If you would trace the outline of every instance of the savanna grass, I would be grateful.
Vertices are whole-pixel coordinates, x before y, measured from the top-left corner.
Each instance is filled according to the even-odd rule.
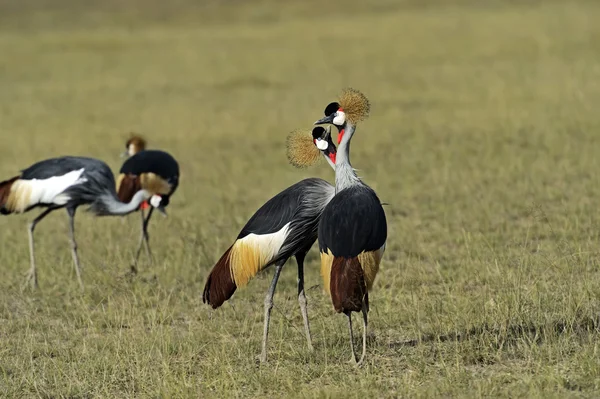
[[[117,172],[123,143],[131,131],[145,134],[151,147],[174,153],[181,166],[181,184],[170,205],[169,218],[153,220],[149,230],[156,262],[151,266],[142,258],[135,279],[127,275],[139,233],[139,217],[96,219],[81,212],[75,220],[86,292],[79,293],[68,248],[66,214],[51,215],[36,230],[40,291],[19,292],[28,264],[26,224],[35,215],[0,217],[0,395],[7,397],[514,397],[597,397],[600,393],[598,352],[599,236],[600,62],[600,6],[592,1],[445,1],[247,2],[86,2],[0,1],[0,175],[7,178],[37,160],[67,154],[101,157]],[[288,165],[285,153],[286,133],[310,126],[345,86],[365,91],[371,101],[370,118],[359,125],[352,145],[352,163],[387,205],[388,245],[371,297],[370,334],[366,364],[361,370],[345,363],[349,352],[345,318],[335,314],[321,284],[315,248],[306,260],[306,284],[315,353],[307,351],[297,304],[294,262],[285,267],[276,294],[269,341],[269,364],[259,365],[263,299],[272,271],[263,273],[217,312],[200,302],[205,276],[251,214],[270,197],[305,176],[334,177],[327,164],[300,171]]]

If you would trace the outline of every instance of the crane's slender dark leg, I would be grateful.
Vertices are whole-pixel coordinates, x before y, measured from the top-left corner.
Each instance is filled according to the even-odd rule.
[[[149,236],[147,230],[150,219],[154,209],[154,207],[150,207],[147,217],[144,217],[144,211],[140,210],[142,221],[142,229],[139,243],[132,268],[132,273],[137,273],[137,264],[141,251],[143,244],[145,247],[145,251],[149,259],[149,262],[152,263],[152,255],[149,244]]]
[[[260,362],[266,362],[267,358],[267,353],[266,348],[267,344],[269,327],[271,311],[273,307],[273,298],[276,286],[282,269],[286,261],[285,259],[275,264],[276,268],[274,276],[264,302],[265,310],[264,323],[264,327],[262,345],[262,351],[260,357]]]
[[[304,260],[307,252],[302,252],[295,254],[296,258],[298,267],[298,300],[303,320],[305,332],[306,337],[309,350],[313,352],[313,348],[311,336],[308,316],[307,309],[307,300],[305,295],[304,284]]]
[[[144,222],[143,227],[145,250],[147,256],[149,260],[149,263],[152,264],[153,260],[151,251],[149,243],[149,237],[147,229],[148,231],[149,222],[154,210],[154,207],[150,207],[150,208],[149,212]]]
[[[352,363],[356,364],[357,362],[355,349],[353,339],[353,335],[352,322],[351,311],[350,313],[349,311],[345,313],[348,318],[348,322],[350,337],[350,344],[352,352],[352,357],[350,361],[350,363]]]
[[[84,287],[81,276],[81,268],[78,256],[77,249],[77,244],[75,240],[74,229],[74,219],[76,208],[66,207],[69,218],[69,226],[70,240],[73,260],[78,281],[81,289],[83,290]]]
[[[56,208],[48,208],[39,215],[29,224],[28,231],[29,240],[30,258],[30,267],[23,289],[29,282],[35,290],[38,286],[37,272],[36,270],[34,248],[34,237],[33,235],[35,227],[39,222]]]
[[[362,350],[362,354],[360,360],[359,360],[357,365],[360,366],[363,362],[365,358],[366,354],[367,335],[368,317],[368,304],[365,300],[365,302],[363,302],[362,310],[363,318],[363,335]]]

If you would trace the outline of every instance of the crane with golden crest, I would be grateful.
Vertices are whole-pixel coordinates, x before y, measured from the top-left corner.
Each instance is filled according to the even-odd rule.
[[[259,208],[242,229],[234,242],[225,252],[210,272],[204,288],[203,301],[214,308],[218,308],[233,295],[238,287],[244,287],[259,272],[272,265],[276,267],[274,276],[264,301],[264,328],[260,359],[263,363],[267,358],[266,348],[274,293],[283,266],[290,257],[295,256],[298,267],[298,299],[304,324],[308,346],[311,351],[312,346],[304,287],[304,260],[307,253],[317,239],[318,222],[325,207],[335,194],[335,188],[325,180],[317,178],[308,178],[293,185],[276,195]],[[335,170],[336,146],[331,142],[329,128],[317,127],[310,131],[295,131],[288,136],[287,145],[288,161],[298,167],[305,167],[316,163],[322,155]]]
[[[325,289],[330,295],[336,312],[345,314],[348,319],[352,357],[352,361],[360,365],[365,360],[369,304],[369,293],[375,280],[384,251],[387,238],[387,225],[385,213],[381,203],[375,192],[358,177],[350,162],[350,142],[353,137],[358,123],[368,117],[370,109],[369,101],[364,94],[356,90],[348,88],[343,90],[337,102],[330,103],[325,110],[325,116],[314,124],[334,124],[338,129],[338,142],[335,176],[335,195],[325,208],[319,222],[318,233],[319,248],[321,255],[321,272]],[[354,346],[351,312],[363,312],[362,356],[357,360]]]

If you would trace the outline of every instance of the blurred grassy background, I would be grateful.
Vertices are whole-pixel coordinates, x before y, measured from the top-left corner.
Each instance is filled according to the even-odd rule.
[[[0,391],[8,397],[392,397],[591,397],[599,395],[598,320],[600,289],[598,216],[600,127],[600,5],[593,1],[344,1],[130,1],[76,2],[72,0],[0,1],[0,175],[7,178],[39,159],[68,154],[99,157],[117,171],[129,131],[146,134],[151,147],[168,150],[181,162],[182,178],[167,219],[156,217],[150,231],[156,263],[139,265],[140,273],[132,282],[125,277],[139,233],[139,217],[95,219],[80,211],[76,227],[87,290],[79,293],[68,248],[66,215],[57,212],[36,229],[40,290],[19,292],[28,264],[26,224],[34,215],[3,217],[0,233]],[[287,165],[284,148],[287,131],[310,126],[345,85],[363,90],[372,101],[371,118],[359,127],[352,146],[354,166],[385,203],[389,226],[387,251],[371,297],[371,333],[366,367],[359,370],[345,363],[349,355],[345,317],[335,314],[320,284],[317,253],[314,249],[306,267],[309,307],[316,352],[307,352],[296,298],[294,262],[285,268],[275,297],[268,365],[257,365],[262,329],[262,305],[273,270],[262,274],[216,313],[200,302],[205,275],[253,212],[273,195],[302,178],[315,175],[334,180],[327,165],[300,172]]]

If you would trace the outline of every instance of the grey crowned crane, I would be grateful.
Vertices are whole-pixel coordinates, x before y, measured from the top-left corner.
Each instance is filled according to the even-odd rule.
[[[271,310],[273,306],[273,296],[283,266],[290,257],[295,256],[298,267],[298,299],[304,325],[308,346],[312,352],[312,347],[304,286],[304,260],[307,253],[317,238],[318,221],[324,208],[335,194],[335,188],[327,181],[317,178],[308,178],[293,185],[276,195],[259,208],[242,229],[234,243],[221,257],[208,276],[203,293],[203,301],[216,309],[232,296],[238,287],[243,287],[260,271],[272,265],[276,267],[274,276],[264,301],[264,327],[260,361],[265,362],[267,358],[266,350]],[[290,162],[299,167],[307,166],[316,162],[323,155],[330,165],[335,168],[336,147],[331,141],[328,129],[318,127],[313,129],[312,133],[297,131],[288,136],[287,149]]]
[[[142,189],[149,191],[152,195],[149,201],[145,201],[140,205],[141,223],[141,234],[131,271],[137,273],[137,264],[143,243],[150,263],[153,261],[149,243],[148,227],[154,208],[166,215],[165,207],[169,204],[171,197],[179,185],[179,166],[176,160],[169,153],[158,150],[146,150],[146,141],[139,136],[133,136],[126,143],[126,154],[130,156],[121,167],[117,181],[117,191],[119,199],[124,202],[129,202],[136,192]],[[146,217],[144,214],[144,210],[150,208]]]
[[[344,89],[341,94],[338,102],[331,103],[325,109],[325,118],[318,120],[315,124],[333,123],[338,129],[338,148],[336,166],[335,195],[325,208],[319,222],[318,231],[318,238],[321,257],[321,271],[326,291],[330,294],[336,312],[345,314],[348,318],[352,356],[352,361],[360,365],[364,360],[366,353],[366,340],[369,305],[369,292],[377,275],[387,239],[387,225],[385,213],[379,199],[374,191],[359,179],[351,165],[349,155],[350,143],[358,123],[367,117],[370,109],[369,101],[362,93],[353,89]],[[363,338],[362,355],[357,362],[353,339],[351,312],[362,312],[363,316]]]
[[[80,266],[74,234],[74,218],[77,208],[81,205],[90,205],[89,210],[98,216],[115,215],[124,215],[136,210],[144,200],[150,198],[150,193],[145,190],[138,191],[127,204],[118,200],[113,173],[104,162],[92,158],[65,156],[41,161],[22,171],[19,175],[0,183],[0,213],[5,215],[13,213],[23,213],[38,207],[46,209],[29,224],[30,267],[26,282],[30,282],[35,289],[38,285],[34,248],[34,230],[37,224],[49,214],[58,209],[65,208],[69,219],[69,229],[72,255],[79,284],[83,288]]]

